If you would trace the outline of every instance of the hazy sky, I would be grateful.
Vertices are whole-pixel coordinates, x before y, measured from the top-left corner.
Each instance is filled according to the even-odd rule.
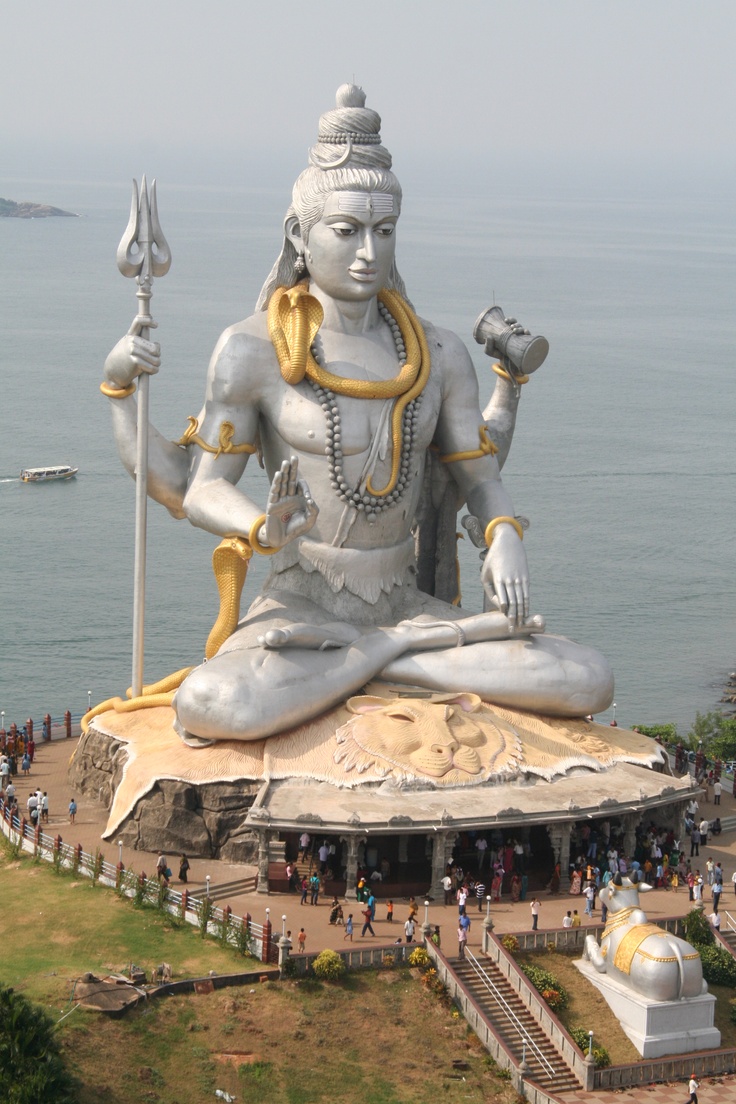
[[[147,0],[146,4],[107,0],[28,0],[3,6],[0,81],[3,107],[0,179],[67,172],[75,165],[102,177],[137,172],[155,156],[185,166],[186,175],[206,182],[209,157],[236,167],[257,153],[302,155],[315,134],[319,114],[333,105],[336,86],[354,77],[383,118],[385,142],[396,156],[424,155],[436,140],[463,156],[493,151],[498,159],[580,155],[617,162],[644,155],[676,164],[702,158],[709,164],[733,163],[736,19],[735,0],[453,0],[341,0],[209,0]]]

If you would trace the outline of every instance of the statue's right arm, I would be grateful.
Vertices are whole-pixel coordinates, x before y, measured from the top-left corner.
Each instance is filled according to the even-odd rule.
[[[260,386],[265,374],[260,363],[263,356],[263,342],[251,331],[248,322],[224,332],[214,351],[208,373],[205,404],[197,435],[212,449],[217,450],[223,423],[228,422],[233,430],[231,440],[234,448],[245,445],[254,447],[258,429]],[[192,524],[222,537],[247,536],[253,524],[265,512],[237,486],[244,472],[248,459],[248,452],[215,452],[193,443],[189,446],[189,467],[183,505],[184,513]]]
[[[182,506],[186,489],[189,465],[186,451],[162,436],[150,423],[148,429],[148,495],[166,507],[173,516],[180,519],[186,516]],[[135,319],[127,335],[118,342],[107,358],[104,367],[105,381],[113,388],[124,389],[143,373],[156,374],[160,364],[160,348],[157,342],[152,342],[140,337],[141,322]],[[138,405],[134,395],[123,398],[109,398],[115,442],[123,465],[131,476],[135,477]]]

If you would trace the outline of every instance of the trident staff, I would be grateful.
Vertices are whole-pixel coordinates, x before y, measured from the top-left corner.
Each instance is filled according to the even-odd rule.
[[[124,276],[137,279],[138,316],[135,323],[141,327],[140,336],[148,340],[150,329],[156,325],[150,313],[153,284],[153,278],[166,275],[171,265],[171,253],[159,223],[156,196],[156,181],[152,181],[149,199],[145,174],[141,181],[140,196],[134,179],[130,218],[117,250],[117,266]],[[132,665],[132,696],[141,696],[143,685],[145,586],[147,519],[149,383],[149,374],[143,371],[138,378],[138,415],[135,477],[136,481],[133,644]]]

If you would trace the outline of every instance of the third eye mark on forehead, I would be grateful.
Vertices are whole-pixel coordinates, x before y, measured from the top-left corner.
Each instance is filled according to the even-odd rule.
[[[367,212],[370,215],[383,216],[392,214],[394,210],[394,197],[391,193],[338,192],[338,209],[346,214],[363,215]]]

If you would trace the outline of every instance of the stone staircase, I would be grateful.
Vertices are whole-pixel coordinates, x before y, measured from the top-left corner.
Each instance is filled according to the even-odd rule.
[[[257,886],[257,877],[253,875],[244,878],[222,883],[211,883],[209,894],[211,902],[222,902],[226,904],[230,898],[234,898],[241,894],[254,892]],[[189,900],[194,901],[206,897],[206,889],[198,889],[189,892]]]
[[[466,959],[455,958],[448,960],[457,977],[491,1023],[518,1065],[525,1056],[528,1071],[525,1076],[536,1083],[549,1095],[581,1090],[581,1083],[543,1031],[528,1009],[495,964],[486,958],[480,962],[469,954]]]

